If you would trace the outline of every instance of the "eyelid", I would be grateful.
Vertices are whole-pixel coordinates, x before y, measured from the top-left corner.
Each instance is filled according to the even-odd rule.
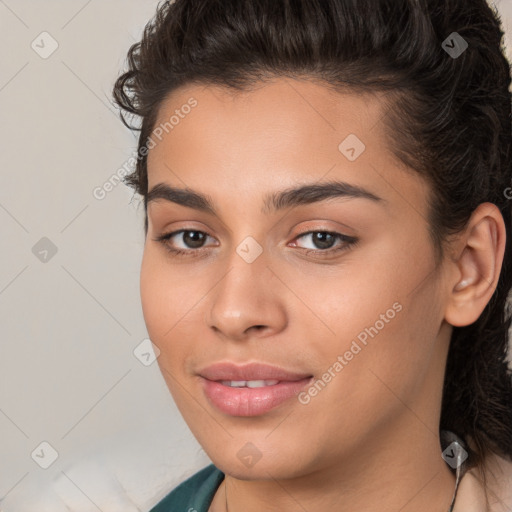
[[[328,254],[334,252],[338,249],[340,249],[354,245],[359,241],[359,238],[341,233],[336,231],[324,229],[310,229],[300,233],[294,237],[294,241],[316,233],[325,233],[333,236],[337,240],[342,243],[326,249],[316,249],[300,248],[306,251]]]
[[[310,234],[322,232],[323,233],[328,233],[346,239],[356,240],[357,237],[338,232],[336,230],[323,227],[310,227],[308,228],[303,228],[294,236],[293,240],[304,236]],[[202,233],[210,237],[215,239],[216,238],[203,228],[197,228],[193,226],[188,226],[180,228],[173,230],[161,230],[162,234],[157,237],[153,240],[158,241],[164,237],[168,238],[175,236],[184,232],[193,232],[193,231]]]
[[[331,235],[341,243],[325,249],[312,249],[299,247],[299,253],[310,255],[314,255],[317,260],[332,258],[356,246],[359,242],[359,238],[323,228],[310,228],[299,233],[292,239],[295,240],[316,233],[326,233]],[[216,239],[206,231],[194,228],[189,226],[161,234],[155,238],[153,240],[163,245],[165,249],[172,257],[179,258],[203,258],[208,251],[208,246],[204,246],[197,248],[181,248],[173,247],[168,241],[175,236],[188,232],[199,232],[213,239]]]
[[[157,241],[161,241],[165,242],[176,236],[181,235],[188,232],[196,232],[204,234],[207,238],[216,239],[206,231],[202,229],[190,228],[184,228],[168,231],[166,231],[152,240]],[[186,251],[193,252],[197,252],[205,248],[203,247],[195,249],[185,249]]]

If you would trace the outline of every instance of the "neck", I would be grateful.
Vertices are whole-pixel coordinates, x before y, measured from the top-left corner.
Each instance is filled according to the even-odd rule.
[[[447,512],[451,502],[455,485],[455,477],[442,458],[439,437],[423,424],[410,410],[404,413],[402,429],[395,424],[387,432],[380,429],[379,434],[373,441],[357,448],[338,465],[320,468],[292,479],[242,480],[226,475],[222,490],[211,512],[259,512],[263,510],[271,512],[295,512],[299,510],[317,510],[328,509],[342,512],[347,511],[369,512],[376,510],[387,512]]]

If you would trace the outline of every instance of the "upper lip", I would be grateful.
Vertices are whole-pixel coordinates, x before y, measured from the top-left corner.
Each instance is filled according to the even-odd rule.
[[[295,381],[300,380],[311,376],[311,374],[288,371],[283,368],[263,363],[256,362],[240,365],[230,362],[219,362],[206,367],[197,373],[208,380],[217,381],[221,380],[232,381],[266,380]]]

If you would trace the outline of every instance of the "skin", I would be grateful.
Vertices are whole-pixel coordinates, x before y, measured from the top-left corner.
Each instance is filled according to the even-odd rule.
[[[151,149],[148,155],[149,191],[159,182],[208,194],[216,207],[216,216],[164,200],[150,201],[140,283],[143,312],[150,339],[161,351],[158,362],[172,396],[195,437],[216,466],[227,474],[208,511],[226,511],[226,490],[230,512],[320,510],[428,512],[448,510],[456,481],[442,458],[438,432],[444,371],[452,326],[468,325],[477,319],[494,292],[499,277],[505,245],[505,227],[499,210],[488,202],[477,207],[465,231],[453,239],[440,266],[436,268],[426,217],[430,190],[423,178],[407,169],[393,157],[384,122],[385,106],[382,96],[332,92],[318,82],[279,78],[242,93],[196,84],[176,89],[161,106],[157,123],[164,122],[193,95],[199,104]],[[306,406],[294,398],[267,413],[254,417],[232,417],[217,410],[204,395],[197,371],[212,363],[261,361],[320,378],[349,349],[353,340],[398,301],[402,308],[334,378]],[[267,214],[261,212],[264,195],[301,184],[322,182],[337,179],[361,186],[383,199],[379,203],[362,198],[336,198]],[[173,256],[155,237],[182,229],[206,232],[202,256]],[[304,231],[335,232],[359,238],[357,244],[322,258],[325,248]],[[367,149],[351,163],[337,147],[351,133],[365,143]],[[237,254],[236,247],[249,235],[263,248],[260,256],[249,264]],[[262,456],[253,467],[246,467],[236,454],[248,441],[254,444]],[[196,253],[201,245],[178,233],[166,244]],[[345,244],[337,238],[332,246]]]

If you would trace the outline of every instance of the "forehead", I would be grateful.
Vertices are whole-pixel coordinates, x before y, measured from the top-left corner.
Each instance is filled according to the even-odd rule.
[[[426,185],[417,174],[408,170],[393,156],[383,120],[389,107],[382,94],[375,93],[337,92],[318,82],[285,78],[278,78],[244,91],[236,91],[219,86],[200,84],[191,84],[173,91],[160,106],[152,137],[154,145],[148,154],[148,189],[161,182],[206,191],[212,195],[226,187],[247,197],[265,189],[275,190],[299,181],[320,181],[323,177],[342,180],[374,190],[383,198],[393,193],[412,198],[420,209]]]
[[[255,142],[263,139],[266,134],[268,139],[277,133],[282,136],[288,134],[297,137],[306,136],[313,143],[325,140],[326,133],[333,135],[335,140],[350,128],[362,133],[374,130],[386,107],[383,94],[377,93],[336,92],[326,85],[311,80],[284,78],[276,78],[267,82],[259,82],[247,89],[240,91],[215,85],[195,84],[185,86],[171,92],[159,107],[155,128],[164,127],[174,116],[172,131],[176,136],[180,133],[189,135],[185,121],[188,117],[194,119],[194,131],[202,137],[211,132],[212,124],[219,139],[223,135],[233,136],[237,134],[241,136],[253,135]],[[380,135],[377,129],[373,134],[365,133],[367,139]],[[196,104],[191,110],[188,105],[192,101]],[[206,127],[197,133],[200,124]]]
[[[193,84],[174,90],[161,104],[151,138],[153,147],[148,153],[148,168],[152,168],[153,160],[165,158],[180,164],[185,156],[188,169],[193,167],[196,159],[210,158],[213,166],[222,162],[225,168],[229,162],[239,166],[238,160],[245,159],[247,166],[252,161],[258,160],[259,165],[270,165],[278,158],[295,164],[299,158],[311,166],[315,165],[315,155],[321,155],[334,162],[340,157],[339,145],[350,135],[355,135],[368,148],[383,154],[387,149],[379,122],[385,107],[383,100],[378,95],[341,94],[313,81],[280,78],[264,83],[259,83],[248,90],[239,91],[211,85]]]

